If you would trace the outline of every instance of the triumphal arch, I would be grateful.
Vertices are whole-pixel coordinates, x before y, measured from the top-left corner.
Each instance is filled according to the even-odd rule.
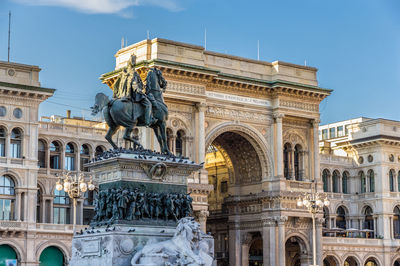
[[[187,157],[199,163],[205,162],[203,169],[189,180],[189,189],[194,200],[195,215],[206,228],[215,237],[215,250],[219,265],[307,265],[311,264],[312,248],[311,217],[307,210],[295,204],[302,192],[309,192],[315,183],[317,190],[322,190],[320,179],[318,138],[319,104],[331,91],[318,86],[316,68],[277,61],[270,63],[207,51],[202,47],[158,38],[151,40],[145,40],[121,49],[116,54],[116,66],[114,71],[102,75],[101,80],[112,88],[121,70],[126,66],[132,55],[136,56],[136,69],[143,78],[152,66],[160,69],[168,83],[164,96],[170,113],[167,125],[168,146],[173,153]],[[157,149],[158,144],[150,129],[138,131],[138,136],[146,148]],[[319,265],[322,265],[321,227],[322,213],[317,220],[317,254]]]

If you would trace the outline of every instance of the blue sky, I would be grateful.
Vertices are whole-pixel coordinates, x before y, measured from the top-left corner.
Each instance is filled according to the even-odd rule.
[[[400,1],[396,0],[324,0],[229,1],[217,0],[0,0],[0,60],[7,61],[8,10],[12,11],[11,61],[41,66],[42,70],[40,76],[42,86],[57,89],[56,95],[41,105],[40,115],[65,114],[66,109],[72,109],[73,115],[88,117],[94,96],[99,91],[111,95],[111,91],[97,79],[101,74],[113,70],[115,63],[114,54],[120,47],[122,37],[126,37],[129,45],[145,38],[148,30],[151,38],[158,37],[200,45],[204,45],[204,30],[207,29],[207,50],[257,59],[257,40],[260,40],[260,59],[267,61],[280,60],[293,63],[310,65],[318,68],[319,86],[335,90],[331,96],[321,103],[321,123],[328,123],[361,116],[400,120]]]

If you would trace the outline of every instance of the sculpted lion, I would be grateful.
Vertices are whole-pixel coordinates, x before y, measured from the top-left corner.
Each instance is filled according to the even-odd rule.
[[[137,252],[131,260],[132,265],[142,264],[147,265],[162,265],[166,266],[170,265],[193,266],[211,266],[213,262],[213,257],[211,256],[210,247],[206,239],[203,239],[204,234],[200,231],[200,225],[191,217],[189,217],[180,219],[175,233],[172,239],[152,244],[146,244],[143,249]]]

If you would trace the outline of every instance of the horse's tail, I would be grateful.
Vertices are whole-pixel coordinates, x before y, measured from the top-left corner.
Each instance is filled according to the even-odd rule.
[[[108,97],[103,93],[97,93],[95,97],[95,103],[93,107],[91,107],[92,111],[92,115],[95,115],[99,113],[104,107],[108,105],[110,101]]]

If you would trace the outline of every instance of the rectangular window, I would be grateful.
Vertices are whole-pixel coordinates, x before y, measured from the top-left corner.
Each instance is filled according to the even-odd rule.
[[[59,160],[60,162],[59,157],[60,159],[59,155],[51,155],[50,158],[50,168],[53,169],[60,169],[60,165]]]
[[[0,220],[12,220],[13,218],[13,201],[9,199],[0,199]]]
[[[226,193],[228,190],[228,186],[227,181],[222,181],[221,184],[221,193]]]
[[[348,133],[348,129],[349,125],[345,125],[345,135],[347,136],[349,132]]]
[[[43,151],[39,151],[38,154],[38,165],[40,168],[44,168],[46,167],[45,160],[46,162],[45,157],[45,152]]]
[[[344,135],[344,133],[343,126],[338,126],[337,129],[337,136],[339,137],[343,137]]]
[[[67,208],[58,207],[54,207],[53,216],[53,223],[56,224],[67,224],[69,223],[69,219],[68,210]]]
[[[11,157],[14,158],[21,158],[21,145],[20,141],[11,141]]]
[[[75,163],[75,159],[74,157],[66,156],[65,159],[65,167],[64,165],[65,170],[67,170],[71,171],[75,170],[75,166],[74,161]]]
[[[5,157],[5,139],[0,139],[0,157]]]
[[[324,139],[328,139],[328,130],[327,129],[323,129],[322,132],[322,137],[323,141]]]
[[[329,130],[330,138],[335,138],[336,136],[336,128],[332,127],[334,128],[330,128]]]

